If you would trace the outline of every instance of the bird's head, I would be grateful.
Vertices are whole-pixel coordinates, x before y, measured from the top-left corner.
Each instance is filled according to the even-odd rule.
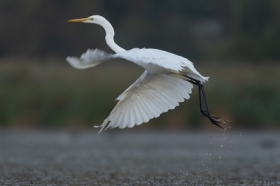
[[[112,26],[104,17],[97,15],[93,15],[91,16],[86,18],[72,19],[67,21],[70,22],[75,22],[88,23],[92,23],[97,24],[101,26],[105,29],[106,33],[106,37],[105,38],[109,40],[113,40],[111,39],[113,38],[115,33],[114,34],[114,30]]]
[[[98,15],[92,15],[92,16],[86,18],[72,19],[67,21],[70,22],[77,22],[86,23],[90,23],[101,24],[107,20],[103,17]]]

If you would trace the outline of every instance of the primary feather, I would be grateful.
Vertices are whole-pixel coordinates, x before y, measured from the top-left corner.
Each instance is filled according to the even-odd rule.
[[[152,74],[147,71],[145,71],[139,79],[132,85],[122,94],[117,99],[119,101],[108,117],[106,118],[101,126],[100,132],[108,128],[117,128],[115,127],[123,128],[127,127],[131,128],[135,125],[139,125],[148,121],[153,118],[159,117],[159,115],[171,109],[173,109],[186,99],[190,98],[189,94],[191,94],[193,86],[192,84],[184,80],[169,76],[165,74]]]
[[[100,63],[110,59],[113,54],[110,54],[98,49],[92,50],[93,49],[89,49],[83,54],[82,54],[80,58],[74,57],[67,57],[66,59],[71,65],[72,66],[77,69],[84,69],[96,66],[96,65],[100,64]]]

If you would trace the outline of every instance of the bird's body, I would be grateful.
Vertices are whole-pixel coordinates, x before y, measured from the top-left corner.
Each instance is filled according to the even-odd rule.
[[[71,20],[69,22],[76,22],[95,23],[100,25],[105,29],[106,35],[105,39],[109,47],[117,53],[113,54],[110,54],[97,49],[93,50],[89,50],[80,57],[82,58],[68,57],[67,60],[72,66],[78,69],[83,69],[96,66],[102,62],[112,59],[117,58],[125,59],[134,63],[144,68],[145,70],[143,74],[127,89],[117,98],[118,103],[107,118],[106,118],[101,126],[100,133],[103,129],[120,127],[118,128],[132,127],[149,121],[150,119],[158,117],[161,113],[166,112],[171,109],[173,109],[186,99],[189,99],[193,88],[193,84],[201,86],[200,91],[204,91],[202,85],[208,78],[201,75],[195,68],[192,62],[185,58],[165,51],[156,49],[136,48],[130,50],[126,50],[118,46],[114,41],[114,30],[110,23],[103,17],[97,15],[87,18]],[[205,101],[206,109],[202,114],[210,119],[212,123],[219,126],[219,123],[214,116],[213,118],[208,109],[205,96],[203,92],[203,97]]]

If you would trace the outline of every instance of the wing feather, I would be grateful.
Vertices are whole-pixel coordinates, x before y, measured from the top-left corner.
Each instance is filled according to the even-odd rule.
[[[168,87],[161,86],[161,85],[157,83],[157,85],[160,89],[160,91],[157,91],[155,94],[157,98],[157,99],[161,99],[161,102],[164,103],[165,103],[165,108],[167,108],[171,107],[168,105],[173,104],[172,101],[169,100],[172,99],[168,96],[167,98],[166,95],[165,96],[166,92],[167,91],[163,91]],[[163,94],[164,92],[165,92],[165,94]],[[165,110],[167,111],[169,109]]]
[[[124,114],[122,111],[119,115],[115,115],[115,118],[111,120],[111,121],[115,120],[113,121],[117,121],[116,122],[109,125],[107,126],[110,127],[115,128],[119,126],[123,123]],[[113,126],[110,126],[111,125]]]
[[[139,103],[137,99],[135,102],[134,110],[136,117],[136,123],[135,124],[137,125],[142,123],[142,119],[140,118],[144,118],[142,116],[141,110],[139,108]]]
[[[181,97],[179,92],[175,91],[177,89],[175,83],[174,85],[175,81],[171,84],[170,85],[168,84],[167,86],[166,82],[168,77],[169,76],[164,77],[164,79],[160,80],[160,78],[157,82],[157,84],[161,84],[163,87],[163,91],[167,93],[166,94],[170,95],[169,96],[169,98],[174,98],[172,99],[178,102],[181,102],[178,100],[180,100],[184,101],[185,100]]]
[[[161,103],[163,102],[160,102],[158,98],[160,96],[156,96],[154,95],[156,94],[151,91],[147,91],[146,94],[150,97],[152,98],[153,102],[157,109],[158,111],[159,109],[159,113],[160,113],[165,110],[165,106]]]
[[[130,110],[127,110],[127,111],[123,113],[123,119],[119,127],[121,129],[125,128],[126,125],[127,127],[128,123],[128,111]]]
[[[189,98],[189,93],[191,93],[191,89],[193,88],[192,84],[188,83],[181,79],[166,75],[162,74],[152,74],[147,71],[145,71],[139,79],[123,93],[117,98],[121,98],[118,103],[107,118],[106,118],[101,126],[100,132],[105,129],[119,127],[119,128],[132,127],[147,122],[151,119],[157,117],[164,112],[166,112],[170,109],[174,109],[181,102],[185,100],[183,99]]]
[[[174,100],[178,102],[180,102],[184,101],[184,98],[182,94],[181,95],[179,91],[176,91],[177,87],[176,89],[176,85],[172,84],[168,90],[168,94],[171,95],[173,95]]]
[[[136,105],[137,108],[139,113],[140,113],[139,117],[140,115],[140,119],[137,124],[138,125],[140,125],[144,122],[148,122],[149,119],[148,118],[146,115],[144,108],[140,100],[138,99],[135,105]]]
[[[145,115],[145,120],[142,121],[148,122],[153,116],[151,113],[152,113],[152,111],[151,107],[150,107],[147,99],[145,99],[145,98],[144,91],[139,98],[141,102],[141,104],[143,107],[143,111]]]
[[[178,81],[174,81],[174,85],[173,83],[171,86],[173,93],[173,94],[177,95],[177,101],[179,102],[183,102],[184,100],[184,98],[189,98],[189,94],[188,92],[184,90],[183,86],[180,86],[180,83]],[[187,83],[188,83],[192,86],[193,85],[188,82]],[[163,83],[162,81],[161,83]]]
[[[93,49],[89,49],[84,53],[82,54],[80,58],[74,57],[67,57],[66,60],[72,66],[77,69],[84,69],[96,66],[102,62],[106,61],[113,58],[113,54],[110,54],[98,49],[92,50]]]
[[[158,117],[162,111],[159,111],[157,107],[155,106],[154,102],[151,97],[148,96],[146,91],[144,94],[143,92],[144,103],[146,103],[147,109],[148,107],[150,111],[149,114],[150,114],[149,119],[151,119],[155,117]]]
[[[130,128],[134,127],[134,126],[136,122],[136,116],[134,110],[134,105],[129,105],[131,106],[130,109],[130,118],[128,126],[128,128]]]

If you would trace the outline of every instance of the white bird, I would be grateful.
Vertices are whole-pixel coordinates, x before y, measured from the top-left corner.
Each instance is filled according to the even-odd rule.
[[[132,62],[144,68],[145,70],[143,74],[127,89],[117,98],[119,102],[100,126],[101,127],[100,132],[109,128],[114,128],[118,127],[122,129],[126,127],[132,128],[136,125],[140,125],[149,121],[150,119],[158,117],[164,112],[173,109],[186,99],[189,99],[192,92],[193,85],[197,85],[199,89],[199,94],[200,110],[203,116],[207,117],[212,123],[221,128],[219,118],[211,116],[204,93],[203,84],[209,77],[202,76],[194,67],[192,62],[185,58],[165,51],[156,49],[136,48],[130,50],[126,50],[117,45],[114,41],[114,30],[112,26],[104,17],[98,15],[94,15],[87,18],[76,19],[72,19],[67,22],[95,23],[101,26],[105,29],[106,35],[105,39],[107,44],[117,54],[111,54],[97,49],[93,50],[90,49],[79,58],[75,57],[67,57],[67,61],[75,68],[80,69],[90,68],[110,59],[121,58]],[[202,108],[204,104],[205,109]]]

